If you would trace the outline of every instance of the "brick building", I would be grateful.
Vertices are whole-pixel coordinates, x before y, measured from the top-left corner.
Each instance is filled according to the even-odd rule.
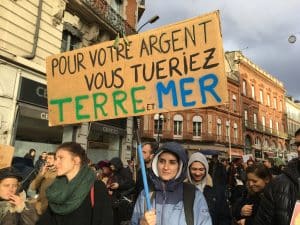
[[[294,147],[295,138],[294,135],[296,131],[300,128],[300,104],[299,100],[295,100],[290,96],[286,96],[285,100],[287,117],[287,127],[288,139],[289,151],[294,153],[295,157],[297,154],[296,155],[297,150],[295,145]]]
[[[142,139],[145,141],[159,141],[160,143],[168,141],[177,141],[182,143],[189,151],[211,149],[220,151],[224,157],[238,157],[244,154],[251,154],[259,159],[270,157],[285,157],[288,148],[287,139],[287,123],[285,103],[285,89],[283,83],[257,66],[239,52],[226,52],[225,57],[225,62],[228,85],[228,104],[221,106],[189,110],[178,112],[173,112],[144,116],[141,125]]]
[[[285,89],[283,83],[260,68],[248,59],[240,52],[228,52],[227,55],[231,57],[231,59],[238,63],[240,77],[241,99],[242,103],[241,107],[243,120],[243,133],[245,153],[247,154],[252,153],[256,158],[277,157],[283,157],[284,153],[287,149],[286,142],[287,136],[285,106]]]

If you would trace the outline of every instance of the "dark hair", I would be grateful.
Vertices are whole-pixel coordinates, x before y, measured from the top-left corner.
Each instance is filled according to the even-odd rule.
[[[272,166],[273,167],[275,163],[274,161],[275,160],[271,158],[267,158],[263,161],[269,161]]]
[[[36,150],[32,148],[29,150],[29,153],[36,152]]]
[[[256,175],[255,176],[259,177],[261,179],[267,179],[271,180],[272,178],[272,174],[271,174],[269,169],[264,166],[264,165],[260,163],[255,163],[257,164],[254,164],[246,168],[246,174],[252,173]]]
[[[81,160],[81,165],[86,165],[88,164],[88,160],[86,152],[80,144],[75,142],[66,142],[57,147],[56,152],[61,149],[67,150],[68,151],[74,155],[79,157]]]
[[[56,159],[56,155],[55,152],[49,152],[48,151],[47,156],[54,156],[54,159]]]
[[[155,154],[157,152],[158,148],[158,144],[155,142],[146,142],[144,143],[143,143],[142,147],[146,146],[144,145],[149,145],[151,149],[151,154]]]
[[[295,133],[295,137],[300,135],[300,127]]]
[[[23,180],[22,179],[22,177],[18,170],[14,169],[16,168],[11,167],[8,167],[0,169],[0,182],[5,179],[8,178],[14,178],[18,180],[19,181]]]

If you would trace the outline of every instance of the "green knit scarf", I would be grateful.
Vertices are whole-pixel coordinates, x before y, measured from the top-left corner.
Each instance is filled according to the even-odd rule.
[[[48,199],[49,205],[52,211],[60,215],[65,215],[77,209],[81,204],[84,200],[88,194],[96,178],[95,173],[87,166],[83,166],[75,177],[69,182],[65,176],[57,177],[52,184],[46,191],[46,195]]]

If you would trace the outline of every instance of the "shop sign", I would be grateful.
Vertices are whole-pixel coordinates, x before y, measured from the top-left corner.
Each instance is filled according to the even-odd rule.
[[[47,86],[38,82],[22,77],[21,80],[21,86],[19,94],[19,101],[47,108]]]
[[[88,139],[91,140],[98,140],[103,133],[112,134],[110,135],[119,136],[125,136],[126,134],[126,130],[121,128],[113,127],[115,126],[111,126],[104,124],[95,122],[91,124],[91,128],[89,132],[89,136]]]
[[[44,120],[48,120],[48,114],[46,109],[37,107],[27,104],[20,103],[20,114],[23,116],[31,118]]]
[[[225,73],[224,55],[220,25],[219,12],[218,11],[139,34],[129,36],[125,39],[121,39],[116,45],[115,41],[110,41],[71,51],[47,57],[46,61],[49,119],[49,126],[104,120],[173,111],[212,106],[223,104],[228,101],[227,92],[227,77]]]

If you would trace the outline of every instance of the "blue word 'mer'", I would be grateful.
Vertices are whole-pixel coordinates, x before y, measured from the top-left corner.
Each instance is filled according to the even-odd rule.
[[[216,92],[215,89],[219,81],[217,76],[214,74],[208,74],[198,79],[200,93],[201,97],[201,102],[203,105],[207,103],[207,96],[206,96],[209,92],[212,96],[217,102],[221,102],[221,99]],[[157,96],[158,102],[158,108],[160,109],[164,108],[163,105],[163,96],[168,94],[171,93],[173,106],[178,106],[178,96],[176,88],[176,85],[174,80],[170,80],[165,86],[162,82],[158,82],[156,85]],[[181,103],[183,107],[191,107],[196,105],[196,101],[189,101],[187,100],[187,96],[192,95],[194,90],[188,89],[184,85],[190,83],[194,83],[195,79],[196,78],[190,77],[186,77],[188,78],[183,78],[179,80],[179,91],[181,98]]]

